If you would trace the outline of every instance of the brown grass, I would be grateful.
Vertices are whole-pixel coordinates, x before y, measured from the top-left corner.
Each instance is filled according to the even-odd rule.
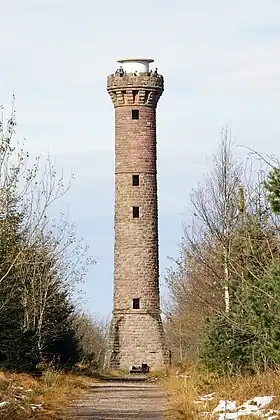
[[[69,419],[69,408],[75,400],[79,399],[87,387],[88,383],[93,381],[93,379],[85,376],[81,376],[74,374],[66,374],[61,372],[47,371],[38,379],[26,374],[20,374],[0,372],[0,402],[6,401],[10,404],[4,407],[0,407],[0,418],[9,420],[42,419]],[[36,408],[32,409],[32,404],[42,404],[42,408]]]
[[[244,402],[257,396],[275,396],[269,408],[277,410],[280,410],[280,373],[269,373],[250,376],[219,377],[215,375],[200,372],[196,367],[192,367],[185,372],[179,375],[173,372],[165,379],[161,381],[167,391],[169,401],[167,418],[174,420],[192,420],[201,418],[200,413],[207,411],[211,413],[221,399],[236,401],[239,406]],[[200,399],[200,396],[215,393],[214,399],[205,403],[205,405],[194,403]],[[256,416],[245,416],[241,419],[251,418],[252,420]]]

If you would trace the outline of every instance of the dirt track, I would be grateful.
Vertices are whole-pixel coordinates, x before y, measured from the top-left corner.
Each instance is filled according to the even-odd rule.
[[[149,382],[109,382],[95,383],[90,386],[90,390],[84,401],[78,404],[72,418],[78,420],[78,419],[107,420],[163,420],[164,404],[164,393],[156,384]]]

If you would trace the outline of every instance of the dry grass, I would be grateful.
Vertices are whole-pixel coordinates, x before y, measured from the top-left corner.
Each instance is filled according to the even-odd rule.
[[[194,367],[192,367],[185,372],[179,375],[171,372],[169,376],[165,379],[162,382],[167,392],[169,398],[168,413],[167,418],[174,420],[192,420],[201,418],[201,413],[206,411],[211,413],[220,400],[226,400],[237,401],[238,406],[244,403],[244,402],[257,396],[275,396],[269,408],[277,410],[280,410],[280,373],[269,373],[243,377],[242,376],[228,377],[218,377],[218,376],[200,372]],[[201,396],[214,393],[214,398],[203,405],[195,403]],[[242,419],[252,419],[256,416],[243,416]],[[207,418],[214,418],[210,416]]]
[[[0,372],[0,402],[7,402],[6,406],[0,406],[0,418],[9,420],[42,419],[64,419],[70,418],[67,412],[70,405],[82,395],[88,384],[93,379],[88,377],[51,371],[47,371],[38,379],[26,374],[17,374]]]

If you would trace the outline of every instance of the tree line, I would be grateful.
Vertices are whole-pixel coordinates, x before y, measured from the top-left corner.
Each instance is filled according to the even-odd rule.
[[[5,121],[3,115],[0,124],[0,324],[0,368],[35,372],[43,366],[59,368],[72,368],[79,363],[84,363],[96,369],[101,365],[104,354],[106,327],[102,321],[78,310],[72,296],[73,289],[83,280],[88,268],[94,261],[88,254],[88,248],[76,235],[74,226],[62,213],[57,221],[50,216],[51,207],[71,188],[71,178],[67,182],[62,175],[58,174],[49,157],[44,163],[39,157],[32,160],[25,148],[25,144],[15,142],[16,115],[13,109],[11,116]]]
[[[166,318],[165,325],[168,345],[172,351],[174,362],[183,364],[192,359],[201,361],[209,370],[220,373],[252,373],[280,367],[280,279],[279,242],[280,190],[280,167],[276,158],[263,156],[256,152],[248,149],[243,160],[235,157],[233,145],[226,131],[223,131],[217,153],[213,158],[212,170],[205,176],[204,182],[192,191],[190,199],[191,207],[184,229],[184,235],[179,255],[166,277],[170,298],[166,307]]]
[[[190,199],[191,205],[178,257],[167,274],[166,281],[169,291],[169,299],[165,309],[165,328],[168,348],[172,351],[173,363],[180,364],[199,359],[209,370],[220,373],[253,372],[279,368],[280,362],[280,223],[280,165],[276,158],[263,156],[250,150],[242,160],[235,157],[233,144],[225,130],[213,160],[212,169],[198,187],[192,191]],[[65,369],[83,366],[100,369],[103,364],[107,338],[107,327],[104,321],[80,311],[73,299],[73,291],[86,275],[88,266],[95,262],[88,254],[88,247],[77,237],[74,226],[62,213],[56,221],[50,216],[52,206],[71,189],[71,181],[58,174],[50,158],[43,163],[40,158],[31,159],[23,144],[15,142],[16,116],[13,110],[11,116],[0,122],[0,368],[27,371],[37,371],[45,367]]]

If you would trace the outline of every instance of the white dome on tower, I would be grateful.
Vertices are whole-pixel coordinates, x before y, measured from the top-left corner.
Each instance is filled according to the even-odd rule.
[[[122,65],[123,69],[126,73],[132,73],[136,72],[141,73],[148,73],[149,71],[149,64],[155,61],[153,59],[137,58],[128,58],[126,59],[118,60],[118,64],[119,63]]]

